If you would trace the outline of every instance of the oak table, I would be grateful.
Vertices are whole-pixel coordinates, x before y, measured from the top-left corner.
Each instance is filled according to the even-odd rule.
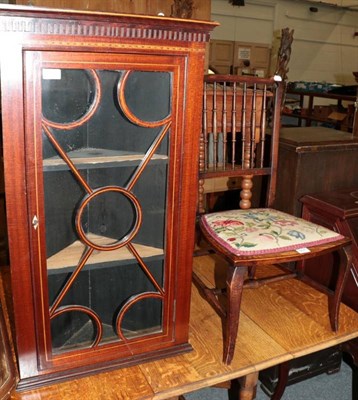
[[[340,326],[337,334],[331,331],[328,315],[327,296],[299,281],[286,280],[255,289],[244,289],[241,320],[236,353],[230,367],[222,363],[222,327],[220,319],[211,307],[200,295],[194,285],[192,291],[190,334],[190,341],[194,351],[180,355],[82,378],[24,392],[13,392],[11,399],[21,400],[58,399],[65,400],[81,397],[90,400],[101,398],[109,399],[176,399],[183,394],[238,378],[243,385],[239,399],[249,400],[254,398],[259,371],[274,365],[324,349],[358,337],[358,314],[342,303],[340,313]],[[221,275],[220,260],[214,255],[195,257],[194,266],[196,272],[205,276],[209,285],[213,280],[224,279]],[[261,272],[266,275],[278,273],[276,267],[270,267]],[[4,290],[0,290],[1,300],[5,304]],[[7,274],[7,268],[3,268],[5,278]],[[6,279],[2,279],[2,286],[6,283]]]

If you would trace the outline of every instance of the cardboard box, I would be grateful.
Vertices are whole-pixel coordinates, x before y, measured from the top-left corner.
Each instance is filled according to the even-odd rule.
[[[347,116],[347,114],[338,112],[332,112],[332,113],[328,115],[328,117],[329,119],[339,121],[343,121]]]
[[[332,114],[333,110],[331,106],[329,105],[315,105],[313,109],[312,115],[319,118],[325,118],[323,119],[329,118],[329,115]]]

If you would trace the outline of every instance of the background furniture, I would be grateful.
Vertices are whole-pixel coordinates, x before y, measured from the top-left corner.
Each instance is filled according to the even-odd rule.
[[[192,260],[196,206],[192,199],[196,186],[205,44],[215,23],[139,16],[85,13],[3,5],[0,9],[1,60],[2,118],[8,227],[17,352],[21,388],[28,387],[189,351],[188,334]],[[13,50],[9,53],[5,48],[10,41]]]
[[[303,204],[303,217],[308,220],[322,224],[343,234],[352,238],[353,242],[353,261],[343,295],[342,301],[358,312],[358,191],[353,188],[342,190],[319,193],[304,196],[301,200]],[[302,267],[307,275],[325,287],[331,287],[333,277],[336,273],[333,269],[333,263],[326,259],[305,261]]]
[[[301,216],[302,205],[299,200],[303,195],[308,194],[342,189],[356,186],[358,170],[358,138],[349,133],[322,127],[303,127],[301,128],[282,128],[280,132],[277,183],[277,190],[275,202],[275,208],[297,216]]]
[[[311,221],[318,221],[328,227],[333,228],[339,232],[352,238],[353,242],[353,261],[346,285],[342,297],[342,301],[353,309],[358,312],[358,189],[350,189],[306,195],[302,198],[303,206],[303,217]],[[303,263],[302,267],[307,275],[316,282],[324,287],[331,288],[333,278],[337,272],[334,268],[332,260],[326,257],[326,258],[315,260],[309,260]],[[343,346],[343,351],[348,353],[352,357],[353,379],[353,399],[358,395],[358,340],[356,339]]]
[[[309,127],[313,121],[332,124],[335,128],[339,130],[341,129],[348,132],[352,132],[354,118],[357,112],[354,104],[357,100],[357,95],[352,95],[329,93],[296,90],[292,89],[288,89],[286,92],[286,103],[290,105],[297,103],[299,107],[299,111],[288,112],[287,108],[283,110],[282,115],[297,119],[297,125]],[[335,107],[323,106],[315,106],[314,102],[318,99],[326,99],[333,100],[336,105]],[[344,101],[349,103],[344,108],[342,103]]]
[[[324,373],[331,374],[338,372],[340,370],[342,361],[342,355],[341,346],[332,346],[332,347],[302,356],[294,359],[285,364],[283,369],[288,370],[288,375],[285,375],[283,379],[280,376],[281,370],[283,366],[282,364],[260,371],[259,377],[261,389],[271,398],[281,387],[281,393],[284,393],[286,387],[316,376]]]

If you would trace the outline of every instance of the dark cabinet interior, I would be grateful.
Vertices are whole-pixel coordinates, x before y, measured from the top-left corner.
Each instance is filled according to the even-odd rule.
[[[48,294],[52,346],[55,353],[88,347],[93,343],[101,344],[124,338],[128,339],[163,332],[163,324],[167,317],[164,312],[165,278],[169,273],[165,265],[165,244],[166,210],[170,132],[166,122],[171,115],[172,99],[172,73],[136,70],[115,70],[42,68],[40,83],[34,91],[34,104],[41,103],[42,147],[34,157],[42,157],[44,201],[38,203],[37,208],[44,209],[44,217],[32,217],[45,220],[46,264],[47,268]]]

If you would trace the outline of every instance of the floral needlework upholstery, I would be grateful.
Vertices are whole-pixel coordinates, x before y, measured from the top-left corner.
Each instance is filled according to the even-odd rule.
[[[201,217],[201,222],[205,230],[223,246],[231,252],[237,255],[257,255],[261,254],[303,249],[314,245],[318,245],[341,239],[344,237],[333,231],[321,226],[276,210],[264,208],[259,209],[235,210],[206,214]]]

